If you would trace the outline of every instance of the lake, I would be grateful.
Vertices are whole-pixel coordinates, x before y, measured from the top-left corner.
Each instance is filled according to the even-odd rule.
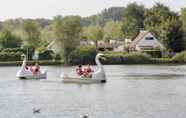
[[[182,65],[167,66],[145,65],[107,65],[109,66],[104,66],[108,80],[106,84],[63,84],[59,76],[61,72],[73,74],[75,67],[66,67],[44,66],[48,71],[48,76],[47,80],[20,80],[15,78],[15,75],[19,67],[0,67],[0,118],[80,118],[84,115],[87,115],[91,118],[186,118],[186,66]],[[33,108],[41,108],[41,112],[38,114],[33,114]]]

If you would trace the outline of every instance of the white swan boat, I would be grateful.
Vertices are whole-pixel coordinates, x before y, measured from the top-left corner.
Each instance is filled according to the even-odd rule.
[[[16,77],[22,79],[46,79],[47,77],[47,71],[46,70],[42,71],[40,72],[42,73],[37,74],[33,74],[33,72],[29,69],[31,68],[26,68],[26,62],[27,60],[25,55],[24,58],[24,59],[21,67],[19,71],[17,72]]]
[[[96,71],[93,73],[91,78],[82,77],[78,76],[72,77],[68,76],[68,74],[63,74],[62,72],[61,77],[63,80],[61,80],[65,83],[105,83],[107,79],[106,78],[105,72],[103,67],[99,59],[104,58],[103,56],[104,56],[103,54],[99,53],[98,53],[95,58],[95,61],[98,67],[97,71]]]

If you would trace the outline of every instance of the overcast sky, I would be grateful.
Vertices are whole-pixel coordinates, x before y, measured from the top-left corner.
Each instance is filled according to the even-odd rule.
[[[102,11],[104,8],[108,8],[114,6],[125,6],[131,2],[135,2],[146,5],[144,6],[146,7],[150,7],[156,2],[160,1],[165,4],[169,6],[172,10],[179,11],[180,9],[181,8],[186,7],[186,0],[0,0],[0,20],[5,20],[5,19],[22,17],[23,18],[52,18],[53,16],[60,15],[64,16],[68,15],[72,15],[89,16],[97,13]]]

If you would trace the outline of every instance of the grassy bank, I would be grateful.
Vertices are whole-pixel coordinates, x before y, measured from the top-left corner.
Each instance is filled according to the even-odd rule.
[[[135,61],[131,60],[129,61],[125,61],[127,60],[122,59],[122,57],[115,57],[111,59],[110,57],[108,60],[108,57],[106,61],[102,61],[103,64],[106,65],[127,65],[131,64],[129,65],[138,64],[158,64],[156,65],[161,64],[186,64],[185,62],[175,62],[174,60],[167,58],[151,58],[150,60],[142,61],[140,62],[139,60]],[[65,64],[61,61],[54,61],[48,60],[50,61],[39,61],[39,64],[42,65],[48,66],[52,65],[50,66],[56,66],[63,65]],[[20,66],[22,63],[22,61],[7,61],[3,62],[0,62],[0,66]],[[28,63],[27,61],[28,65],[34,65],[35,62],[33,61],[28,61]],[[71,64],[74,65],[78,65],[76,64]]]
[[[106,58],[106,60],[101,60],[102,63],[106,65],[114,65],[121,64],[119,65],[126,64],[186,64],[186,53],[185,51],[175,55],[174,57],[170,58],[154,58],[151,56],[145,53],[133,52],[135,53],[117,52],[118,53],[112,52],[102,52],[105,54]],[[83,64],[81,65],[88,64],[95,64],[95,55],[98,54],[94,51],[91,51],[94,53],[88,53],[87,50],[79,51],[84,53],[77,54],[79,53],[75,53],[71,58],[71,62],[70,65],[74,65]],[[43,60],[38,62],[41,65],[62,65],[64,64],[63,61]],[[21,65],[22,63],[22,61],[0,61],[0,66],[14,66]],[[34,61],[28,61],[28,65],[32,65],[36,62]]]
[[[22,63],[22,61],[2,61],[4,62],[0,62],[0,66],[20,66]],[[61,65],[64,63],[61,61],[54,61],[50,60],[46,60],[44,61],[39,61],[39,64],[42,65]],[[28,61],[28,63],[27,61],[28,65],[32,65],[36,62],[34,61]]]

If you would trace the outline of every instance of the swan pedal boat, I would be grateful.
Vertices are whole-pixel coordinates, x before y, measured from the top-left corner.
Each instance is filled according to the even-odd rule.
[[[47,77],[47,71],[46,70],[42,71],[40,72],[42,73],[36,74],[32,74],[34,73],[30,71],[32,70],[28,69],[30,68],[26,69],[26,56],[24,56],[24,59],[21,67],[19,71],[17,72],[16,77],[20,79],[46,79]]]
[[[107,80],[104,69],[100,61],[100,59],[105,59],[104,55],[100,53],[98,53],[95,58],[95,61],[98,67],[97,71],[96,71],[93,73],[91,78],[81,77],[77,76],[79,77],[71,77],[67,75],[69,74],[66,74],[62,73],[61,76],[63,82],[66,83],[105,83]]]

